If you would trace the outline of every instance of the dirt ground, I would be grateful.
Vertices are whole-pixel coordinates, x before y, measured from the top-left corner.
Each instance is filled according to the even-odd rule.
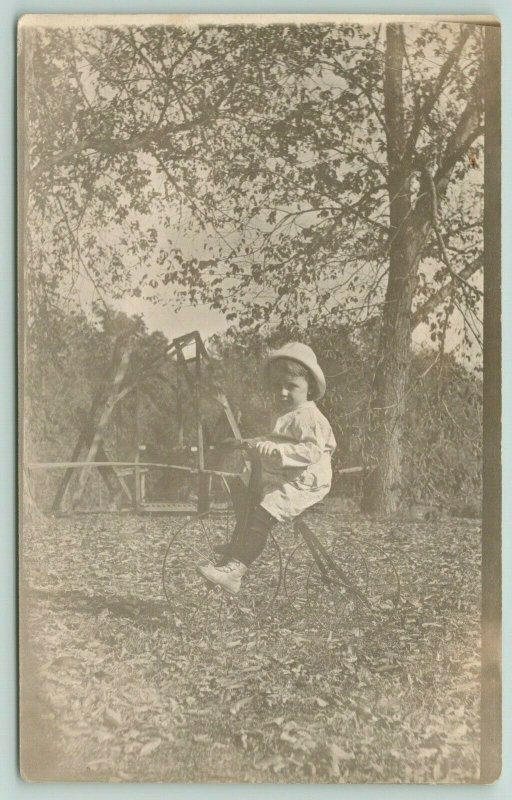
[[[237,599],[211,592],[211,602],[191,626],[176,620],[164,594],[161,566],[170,540],[185,520],[171,517],[139,517],[130,514],[88,515],[35,521],[25,527],[21,547],[21,760],[24,777],[35,780],[291,783],[462,782],[479,778],[480,631],[480,524],[477,520],[445,519],[428,522],[371,521],[342,509],[333,500],[313,522],[319,539],[332,542],[344,527],[369,559],[378,551],[395,565],[401,582],[400,600],[384,625],[370,625],[348,605],[337,622],[314,607],[291,605],[281,588],[268,614],[256,622]],[[346,570],[355,564],[355,556],[347,556]],[[282,532],[284,550],[290,530]]]

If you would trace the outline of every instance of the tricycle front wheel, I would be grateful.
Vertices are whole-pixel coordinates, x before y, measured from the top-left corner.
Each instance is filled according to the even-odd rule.
[[[231,595],[206,580],[198,570],[198,566],[209,563],[218,564],[221,559],[214,549],[217,545],[226,544],[229,540],[235,524],[234,512],[221,513],[209,512],[187,520],[172,537],[167,547],[162,564],[162,583],[174,625],[179,629],[190,632],[206,630],[220,622],[224,624],[231,620],[239,625],[254,622],[269,614],[281,583],[281,552],[274,537],[270,534],[264,552],[251,566],[243,579],[239,594]]]

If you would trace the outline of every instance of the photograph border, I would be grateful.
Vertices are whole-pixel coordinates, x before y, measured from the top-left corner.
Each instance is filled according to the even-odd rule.
[[[485,101],[484,266],[484,297],[483,470],[482,547],[482,577],[481,742],[481,783],[494,782],[501,773],[501,736],[502,732],[501,711],[502,693],[501,684],[501,420],[501,124],[500,61],[500,30],[495,28],[486,29],[485,50],[485,72],[486,78]]]
[[[498,123],[493,131],[486,130],[485,150],[486,162],[485,203],[485,303],[484,368],[485,372],[484,395],[484,459],[484,498],[482,551],[483,559],[482,571],[483,607],[482,650],[483,654],[482,665],[483,690],[482,697],[482,755],[487,766],[481,781],[485,783],[495,780],[498,769],[496,758],[496,742],[500,739],[501,725],[496,725],[501,698],[500,683],[500,627],[498,622],[501,612],[501,580],[496,580],[501,571],[496,567],[501,555],[500,513],[501,481],[501,466],[500,451],[501,429],[500,323],[500,293],[501,285],[499,265],[500,255],[500,197],[496,189],[500,180],[499,138],[500,131]],[[386,791],[393,788],[415,792],[416,787],[409,785],[393,786],[386,785]],[[59,13],[75,11],[82,3],[74,3],[72,8],[67,4],[66,9],[59,9]],[[199,784],[189,787],[196,792],[214,788]],[[19,18],[20,12],[32,10],[14,8],[11,20]],[[240,789],[234,785],[221,786],[225,797],[227,791]],[[174,787],[184,789],[176,784],[164,784],[168,793]],[[504,337],[504,351],[506,356],[510,338]],[[7,308],[2,319],[9,324],[10,314]],[[503,24],[502,29],[504,52],[507,46]],[[208,12],[213,11],[211,4],[201,3]],[[310,791],[311,784],[306,784],[300,787],[306,792]],[[147,9],[150,14],[155,3],[147,2]],[[375,13],[379,13],[378,7],[383,3],[374,3]],[[378,789],[376,785],[365,785],[365,789]],[[87,784],[88,788],[97,790],[97,784]],[[503,108],[503,121],[507,120],[507,112]],[[434,9],[430,6],[428,15],[433,16]],[[272,791],[287,788],[277,785]],[[465,11],[469,11],[470,3],[465,3]],[[504,137],[503,153],[506,149],[506,137]],[[219,10],[221,3],[216,3],[215,11]],[[198,3],[188,3],[190,7],[196,7]],[[58,4],[52,3],[52,13]],[[9,486],[8,476],[3,486]],[[129,4],[123,3],[123,12]],[[333,790],[339,786],[324,787]],[[457,786],[450,786],[450,791],[455,790]],[[504,275],[505,290],[508,285]],[[507,95],[505,91],[503,95],[504,103]],[[58,784],[50,784],[60,790]],[[244,12],[251,13],[249,6]],[[494,70],[500,65],[492,64]],[[4,507],[9,506],[8,497]],[[10,70],[4,70],[8,77]],[[76,784],[85,789],[86,785]],[[202,13],[194,8],[194,13]],[[351,785],[349,789],[359,788]],[[391,13],[386,7],[385,13]],[[510,206],[510,197],[506,202]],[[503,779],[499,782],[503,788]],[[422,788],[440,788],[431,786]],[[146,784],[149,790],[152,785]],[[394,4],[386,3],[387,7]],[[250,787],[256,789],[265,787]]]

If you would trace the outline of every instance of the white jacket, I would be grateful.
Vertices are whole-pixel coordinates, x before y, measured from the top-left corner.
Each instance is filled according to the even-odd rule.
[[[277,455],[261,457],[261,479],[262,497],[260,505],[279,521],[292,519],[325,497],[330,490],[332,479],[331,455],[337,445],[329,422],[313,401],[307,401],[299,407],[282,415],[273,417],[272,433],[262,438],[276,444]]]

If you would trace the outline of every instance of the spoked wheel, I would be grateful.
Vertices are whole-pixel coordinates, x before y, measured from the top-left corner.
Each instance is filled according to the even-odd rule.
[[[285,588],[293,607],[316,620],[326,630],[352,629],[360,634],[381,629],[391,619],[400,599],[400,580],[396,569],[390,557],[374,543],[365,548],[355,538],[351,531],[342,531],[323,544],[328,557],[317,554],[317,561],[303,539],[289,557],[285,570]]]
[[[247,624],[258,620],[268,612],[279,589],[281,569],[279,548],[275,540],[270,536],[263,554],[250,568],[242,581],[242,586],[238,594],[233,595],[207,581],[197,570],[198,565],[210,563],[217,564],[220,558],[213,548],[228,541],[235,524],[234,514],[230,511],[221,514],[207,513],[186,521],[172,538],[167,548],[162,565],[162,578],[164,591],[175,626],[182,631],[205,633],[219,630],[231,621],[237,624]]]
[[[184,522],[171,539],[166,550],[162,566],[162,579],[164,592],[168,603],[174,625],[183,632],[187,631],[191,633],[196,629],[204,630],[206,622],[210,623],[224,613],[224,598],[220,589],[216,590],[204,580],[197,570],[197,565],[217,559],[212,547],[227,542],[234,520],[234,515],[230,512],[224,512],[219,515],[208,513],[197,516]]]
[[[309,620],[329,631],[336,631],[342,628],[357,627],[359,607],[366,602],[369,578],[368,566],[363,551],[350,535],[340,534],[330,537],[330,541],[322,543],[327,553],[327,559],[320,554],[317,562],[303,538],[291,553],[287,561],[284,573],[285,589],[292,606],[304,616],[307,624]]]
[[[282,570],[282,558],[280,548],[274,536],[270,532],[269,534],[264,551],[250,567],[242,581],[242,585],[237,598],[237,610],[242,624],[250,624],[264,621],[272,615],[275,599],[280,589]]]

